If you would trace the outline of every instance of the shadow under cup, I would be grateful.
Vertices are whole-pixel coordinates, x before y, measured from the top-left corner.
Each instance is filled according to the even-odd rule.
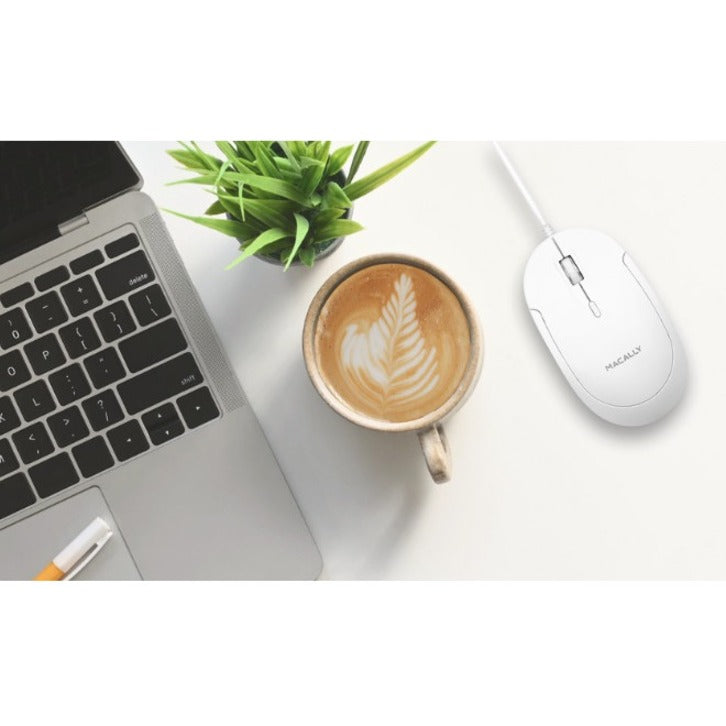
[[[458,285],[439,269],[419,258],[396,254],[382,254],[361,258],[341,268],[324,283],[311,302],[303,329],[303,353],[309,376],[321,397],[339,414],[358,425],[385,432],[417,431],[431,477],[439,484],[451,479],[451,456],[442,425],[443,420],[461,406],[473,389],[480,375],[483,356],[483,341],[477,315],[469,300]]]

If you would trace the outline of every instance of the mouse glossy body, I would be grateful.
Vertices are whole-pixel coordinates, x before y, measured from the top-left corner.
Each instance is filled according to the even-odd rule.
[[[525,298],[535,323],[550,351],[576,394],[598,416],[615,424],[626,426],[646,425],[663,417],[677,404],[684,392],[687,376],[685,353],[674,327],[647,281],[624,249],[609,236],[594,230],[573,229],[554,233],[535,249],[527,264],[524,279]]]

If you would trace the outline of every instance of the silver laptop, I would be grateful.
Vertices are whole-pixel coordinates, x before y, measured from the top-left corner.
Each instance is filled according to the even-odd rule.
[[[320,555],[152,200],[140,191],[143,181],[119,144],[112,142],[0,142],[0,579],[30,579],[97,516],[104,518],[115,535],[78,577],[105,579],[315,579],[321,568]]]

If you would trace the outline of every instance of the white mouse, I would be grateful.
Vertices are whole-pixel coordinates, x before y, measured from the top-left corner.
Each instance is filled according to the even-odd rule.
[[[609,236],[595,230],[571,229],[552,234],[535,249],[526,266],[524,278],[524,293],[528,307],[539,332],[572,388],[582,401],[601,418],[621,426],[642,426],[660,419],[676,405],[683,395],[687,377],[686,359],[678,334],[648,282],[624,249]]]
[[[528,205],[545,230],[547,237],[533,252],[525,268],[524,293],[528,307],[539,332],[570,385],[578,396],[595,414],[612,423],[623,426],[641,426],[657,421],[668,413],[682,399],[687,379],[686,357],[677,332],[648,282],[625,250],[609,236],[595,230],[575,229],[554,232],[543,216],[509,159],[496,142],[494,147]]]

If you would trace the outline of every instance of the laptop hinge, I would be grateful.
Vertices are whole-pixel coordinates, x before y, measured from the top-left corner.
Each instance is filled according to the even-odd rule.
[[[85,213],[58,225],[58,230],[61,235],[67,234],[89,223],[89,221]]]

